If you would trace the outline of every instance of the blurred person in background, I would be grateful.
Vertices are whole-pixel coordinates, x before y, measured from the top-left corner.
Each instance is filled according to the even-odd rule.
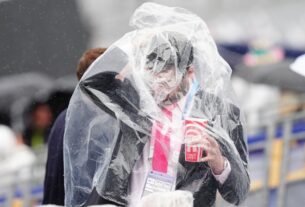
[[[31,107],[30,112],[28,126],[25,130],[23,134],[24,143],[33,148],[44,145],[46,142],[47,144],[47,139],[53,119],[53,116],[50,107],[47,103],[41,102],[37,102]]]
[[[1,176],[0,182],[0,186],[4,182],[8,183],[14,181],[21,179],[26,179],[31,176],[30,171],[31,166],[33,165],[36,159],[34,154],[28,146],[24,145],[21,141],[17,139],[15,133],[8,127],[0,124],[0,178]]]
[[[65,126],[65,119],[67,110],[63,110],[60,114],[56,119],[50,133],[48,140],[48,154],[45,177],[44,188],[43,204],[52,204],[64,206],[65,193],[64,188],[64,179],[63,156],[63,141]],[[79,81],[83,75],[89,67],[95,60],[97,58],[105,52],[107,48],[93,48],[86,51],[81,57],[77,66],[76,74]]]

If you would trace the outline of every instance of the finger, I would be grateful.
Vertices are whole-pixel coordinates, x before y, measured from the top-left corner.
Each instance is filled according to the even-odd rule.
[[[216,140],[210,136],[207,136],[206,138],[211,145],[215,147],[219,145],[218,144]]]
[[[209,148],[209,152],[208,150],[209,154],[209,155],[214,156],[216,155],[216,150],[213,148]]]
[[[207,156],[200,158],[200,162],[207,162],[212,160],[212,157],[207,155]]]
[[[201,147],[203,148],[203,149],[206,154],[210,156],[216,157],[218,153],[219,150],[216,148],[212,146],[208,146],[206,145]]]
[[[206,155],[207,157],[207,155],[212,156],[214,155],[214,151],[212,147],[207,146],[203,146],[203,150]]]
[[[217,157],[219,153],[221,154],[219,150],[220,149],[216,149],[218,148],[214,146],[207,147],[203,146],[204,149],[207,153],[208,154],[211,156]]]

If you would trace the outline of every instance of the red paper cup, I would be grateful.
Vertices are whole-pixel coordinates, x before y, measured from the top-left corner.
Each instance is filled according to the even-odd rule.
[[[208,121],[205,119],[191,118],[187,118],[184,122],[184,129],[185,147],[185,161],[190,162],[199,162],[203,155],[204,151],[202,146],[189,145],[186,143],[194,139],[203,138],[203,135],[204,129]]]

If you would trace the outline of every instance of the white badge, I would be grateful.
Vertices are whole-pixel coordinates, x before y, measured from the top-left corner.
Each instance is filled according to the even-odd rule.
[[[167,175],[167,174],[154,171],[151,171],[148,175],[145,185],[144,191],[143,192],[142,197],[145,196],[150,193],[157,192],[166,192],[173,191],[174,189],[175,177]]]

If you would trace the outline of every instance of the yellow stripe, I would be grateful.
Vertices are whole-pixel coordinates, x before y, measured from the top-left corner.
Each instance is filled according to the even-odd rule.
[[[304,169],[298,170],[299,171],[290,172],[287,176],[287,181],[288,183],[293,182],[304,180],[305,180],[305,166]],[[261,189],[263,186],[263,180],[253,180],[255,181],[251,181],[250,191],[252,192]],[[278,186],[279,185],[275,186],[278,187]]]
[[[280,172],[282,163],[283,147],[283,141],[280,139],[275,139],[272,141],[271,160],[269,174],[269,179],[268,184],[269,188],[276,188],[279,186],[280,180]],[[305,165],[304,165],[303,169],[298,170],[293,172],[289,172],[286,178],[288,183],[303,180],[305,180]],[[261,189],[263,186],[263,180],[256,180],[251,182],[250,192],[251,191],[255,191]]]
[[[263,186],[263,181],[261,180],[254,180],[256,181],[252,181],[250,186],[250,190],[251,192],[261,189]]]
[[[297,171],[291,172],[287,175],[287,180],[288,182],[292,182],[296,181],[303,180],[305,179],[305,167],[302,169]]]
[[[282,163],[283,147],[283,141],[280,139],[274,139],[272,142],[271,161],[271,163],[269,173],[269,182],[268,184],[270,188],[274,188],[278,186],[279,186],[280,180],[280,171]]]

